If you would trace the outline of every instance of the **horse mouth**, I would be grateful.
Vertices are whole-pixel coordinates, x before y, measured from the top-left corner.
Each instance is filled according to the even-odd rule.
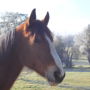
[[[49,85],[52,86],[57,86],[59,84],[55,82],[48,81]]]
[[[48,83],[52,86],[55,86],[61,83],[65,77],[65,73],[61,78],[57,72],[55,72],[54,75],[54,79],[52,80],[53,79],[48,79]]]

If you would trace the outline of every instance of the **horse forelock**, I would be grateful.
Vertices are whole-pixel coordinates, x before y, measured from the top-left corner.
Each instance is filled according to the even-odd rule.
[[[16,27],[17,32],[19,30],[24,31],[28,33],[30,32],[32,34],[37,34],[43,36],[46,34],[50,39],[53,43],[53,37],[52,33],[46,25],[44,25],[44,23],[42,21],[38,20],[33,21],[32,25],[29,21],[29,20],[28,18],[25,22]]]
[[[50,41],[53,41],[53,37],[52,33],[46,25],[44,25],[44,23],[42,21],[38,20],[33,21],[33,23],[29,25],[28,23],[28,19],[25,23],[26,24],[23,24],[26,30],[27,29],[29,28],[29,31],[33,33],[36,33],[40,35],[44,35],[46,32],[47,36],[52,40]]]

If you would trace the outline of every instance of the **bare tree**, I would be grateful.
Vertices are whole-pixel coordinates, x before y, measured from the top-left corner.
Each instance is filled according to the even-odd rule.
[[[73,51],[73,43],[74,45],[73,38],[75,36],[68,36],[64,38],[65,46],[65,57],[66,55],[65,59],[66,67],[71,68],[72,67],[72,63]]]
[[[79,57],[77,59],[81,57],[81,56],[86,54],[86,38],[85,33],[81,32],[83,33],[79,33],[78,35],[75,35],[74,40],[74,44],[76,56]]]
[[[81,33],[77,35],[74,39],[75,43],[75,47],[76,45],[81,53],[82,54],[86,54],[88,59],[89,64],[90,62],[90,25],[88,25],[87,29],[86,29]]]
[[[87,55],[89,63],[90,63],[90,25],[88,25],[88,28],[84,31],[86,36],[86,45],[85,43],[86,47]]]
[[[0,23],[0,30],[2,33],[7,31],[10,30],[14,29],[15,27],[24,21],[27,17],[27,15],[25,14],[15,13],[9,12],[7,12],[1,16],[0,19],[1,20]]]
[[[73,49],[73,36],[69,36],[65,37],[57,36],[57,40],[56,38],[55,43],[56,49],[62,61],[65,65],[66,67],[71,68],[72,67],[72,63]]]

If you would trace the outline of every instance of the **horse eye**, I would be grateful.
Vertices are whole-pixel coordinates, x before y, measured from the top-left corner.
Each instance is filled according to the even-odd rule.
[[[42,41],[40,37],[36,37],[35,39],[35,43],[40,43]]]

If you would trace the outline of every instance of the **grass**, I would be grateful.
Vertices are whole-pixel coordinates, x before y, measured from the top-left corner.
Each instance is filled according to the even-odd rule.
[[[63,82],[57,86],[50,86],[46,80],[34,72],[32,73],[26,70],[23,71],[18,78],[11,90],[90,90],[90,67],[84,67],[82,68],[81,66],[79,67],[79,66],[72,69],[66,69],[66,76]],[[84,70],[81,70],[82,69]]]

